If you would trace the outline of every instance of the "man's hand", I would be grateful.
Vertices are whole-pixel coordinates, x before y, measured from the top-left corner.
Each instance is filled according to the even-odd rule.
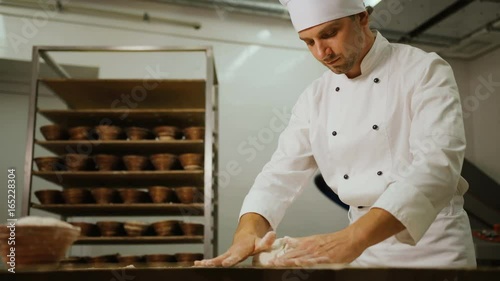
[[[248,257],[267,250],[271,249],[272,245],[276,239],[276,233],[272,231],[269,222],[262,216],[256,213],[246,213],[241,218],[233,240],[232,246],[223,254],[212,259],[199,261],[195,261],[195,266],[232,266],[244,260]]]
[[[263,251],[266,251],[270,249],[276,238],[276,234],[274,231],[270,231],[262,238],[257,237],[256,235],[244,233],[236,235],[232,245],[225,253],[215,258],[206,260],[195,261],[195,266],[222,266],[227,267],[235,265],[240,262],[246,259],[247,257],[252,256]]]
[[[302,238],[289,238],[285,241],[291,249],[284,255],[272,261],[270,265],[281,266],[308,266],[321,263],[349,263],[353,261],[362,254],[365,249],[382,241],[396,234],[406,228],[390,213],[382,209],[376,208],[372,208],[370,211],[346,228],[340,231],[334,233],[310,236]]]
[[[315,235],[301,238],[285,238],[284,242],[288,244],[288,246],[291,250],[287,251],[284,255],[271,261],[270,266],[309,266],[324,263],[349,263],[353,261],[366,249],[362,244],[356,242],[353,234],[349,228],[346,229],[330,234]]]

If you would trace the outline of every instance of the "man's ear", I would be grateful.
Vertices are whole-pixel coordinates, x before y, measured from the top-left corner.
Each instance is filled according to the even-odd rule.
[[[367,26],[369,23],[369,15],[368,11],[363,11],[365,12],[362,12],[356,15],[358,17],[359,17],[360,22],[361,26]]]

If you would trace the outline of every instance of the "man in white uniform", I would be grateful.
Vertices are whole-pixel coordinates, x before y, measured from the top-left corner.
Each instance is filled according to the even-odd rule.
[[[216,258],[195,262],[203,266],[232,266],[252,255],[269,250],[276,237],[275,230],[290,205],[318,168],[328,184],[350,208],[349,213],[350,225],[341,231],[300,238],[285,238],[289,250],[284,255],[271,261],[272,266],[307,265],[322,263],[350,263],[357,266],[424,267],[474,267],[476,263],[468,217],[463,208],[463,196],[469,185],[460,175],[466,145],[458,90],[451,67],[435,53],[429,54],[409,46],[389,43],[382,35],[369,29],[369,17],[362,0],[280,0],[288,7],[294,27],[313,55],[329,69],[306,89],[294,107],[289,125],[281,134],[277,150],[258,176],[243,204],[239,223],[232,245],[228,251]]]

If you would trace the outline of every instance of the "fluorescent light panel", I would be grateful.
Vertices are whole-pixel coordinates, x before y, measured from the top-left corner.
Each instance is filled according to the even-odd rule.
[[[364,2],[366,6],[369,6],[374,7],[380,2],[382,1],[380,0],[365,0]]]

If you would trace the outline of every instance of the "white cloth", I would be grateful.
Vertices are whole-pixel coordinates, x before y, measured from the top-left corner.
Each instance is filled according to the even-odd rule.
[[[287,7],[291,18],[292,23],[296,31],[298,32],[311,27],[330,21],[353,15],[365,11],[366,9],[362,0],[280,0],[281,4]]]
[[[327,183],[343,202],[350,205],[351,221],[357,220],[360,212],[376,207],[386,210],[397,218],[407,229],[368,250],[386,258],[381,260],[364,254],[359,258],[360,264],[375,266],[394,266],[396,261],[405,261],[404,266],[475,266],[475,257],[469,223],[463,208],[463,194],[468,190],[468,184],[460,175],[466,144],[459,95],[451,67],[435,53],[427,53],[407,45],[391,44],[378,33],[374,44],[361,63],[362,75],[352,79],[328,71],[308,87],[300,97],[294,108],[288,125],[280,136],[277,150],[258,176],[244,201],[240,215],[250,212],[259,213],[269,221],[273,229],[277,228],[287,208],[301,192],[318,167]],[[444,250],[439,260],[434,257],[437,249]],[[412,259],[405,259],[412,250]],[[387,244],[398,244],[393,247]]]

